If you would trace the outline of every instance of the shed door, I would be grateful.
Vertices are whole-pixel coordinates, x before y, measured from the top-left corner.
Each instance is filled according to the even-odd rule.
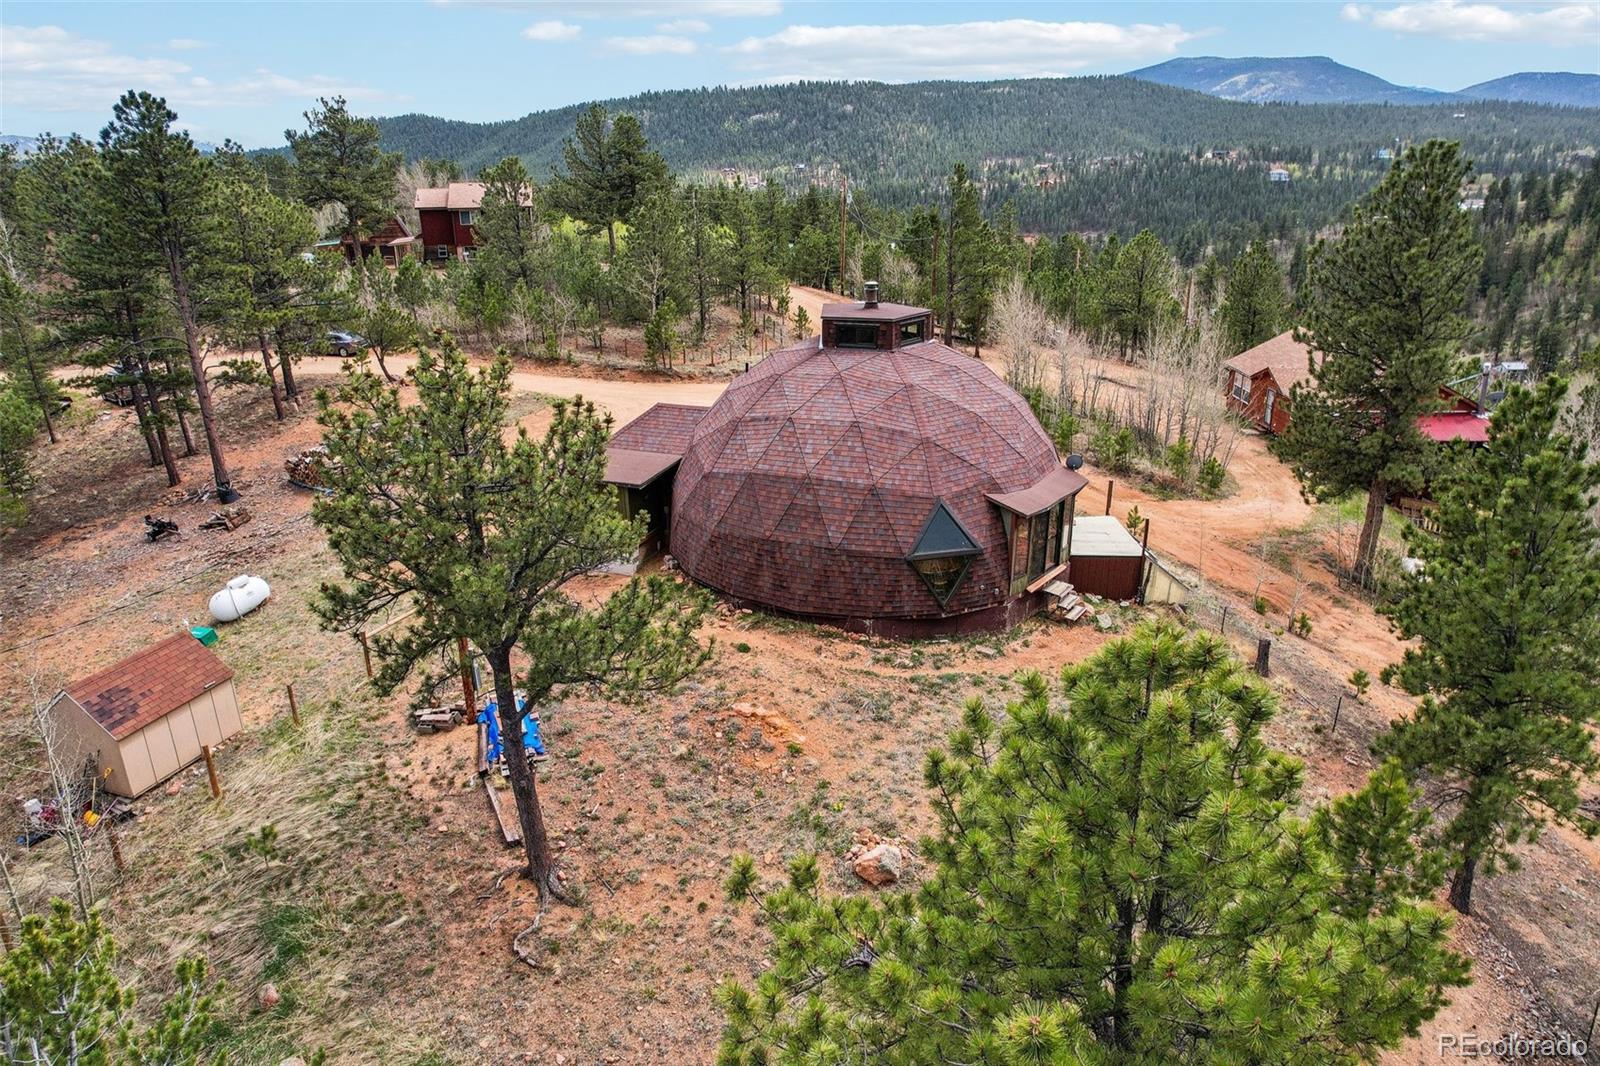
[[[1277,394],[1274,388],[1269,387],[1266,391],[1265,395],[1264,412],[1264,420],[1270,430],[1272,425],[1274,416],[1276,398]]]

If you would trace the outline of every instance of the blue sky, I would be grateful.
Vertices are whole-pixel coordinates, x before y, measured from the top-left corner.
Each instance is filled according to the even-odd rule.
[[[1600,72],[1600,0],[1405,0],[1401,2],[1082,3],[966,2],[805,2],[801,0],[416,0],[406,3],[274,2],[114,3],[8,0],[0,11],[0,133],[97,132],[119,92],[132,86],[164,94],[197,139],[217,141],[230,136],[252,147],[276,144],[318,95],[345,94],[363,114],[422,112],[468,120],[510,119],[540,109],[649,90],[810,78],[868,78],[887,81],[1118,73],[1181,55],[1326,55],[1399,83],[1450,89],[1525,69]]]

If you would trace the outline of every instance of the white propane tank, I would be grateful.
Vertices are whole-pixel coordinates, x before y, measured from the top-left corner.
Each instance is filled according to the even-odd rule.
[[[239,575],[229,581],[225,587],[212,596],[209,603],[210,612],[218,622],[228,622],[236,620],[260,606],[270,596],[270,587],[264,579],[250,575]]]

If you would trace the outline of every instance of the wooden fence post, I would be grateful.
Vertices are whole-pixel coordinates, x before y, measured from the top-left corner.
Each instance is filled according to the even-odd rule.
[[[297,727],[301,727],[301,720],[298,712],[296,696],[293,683],[289,683],[286,687],[289,706],[292,722]]]
[[[363,630],[358,633],[359,639],[363,649],[365,664],[365,668],[368,679],[372,680],[374,676],[372,661],[370,644],[366,632]]]
[[[118,873],[125,873],[127,868],[125,860],[115,828],[113,817],[107,816],[104,820],[105,831],[112,854],[115,868]]]
[[[1255,669],[1259,676],[1264,678],[1269,676],[1269,659],[1271,643],[1271,638],[1263,637],[1258,639]]]
[[[1110,516],[1113,497],[1114,483],[1114,479],[1108,479],[1106,493],[1105,514]]]
[[[1224,604],[1222,608],[1221,617],[1219,624],[1219,635],[1225,635],[1225,629],[1230,605]]]
[[[211,745],[202,745],[202,752],[206,766],[209,779],[210,789],[214,799],[221,799],[222,792]]]
[[[1336,734],[1339,722],[1343,699],[1344,694],[1341,692],[1338,697],[1330,731],[1330,735]]]

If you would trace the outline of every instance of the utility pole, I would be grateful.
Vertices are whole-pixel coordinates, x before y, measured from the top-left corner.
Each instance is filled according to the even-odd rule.
[[[841,181],[839,199],[839,246],[838,250],[839,290],[842,295],[848,295],[846,279],[846,245],[847,225],[846,221],[848,178],[842,176]]]

